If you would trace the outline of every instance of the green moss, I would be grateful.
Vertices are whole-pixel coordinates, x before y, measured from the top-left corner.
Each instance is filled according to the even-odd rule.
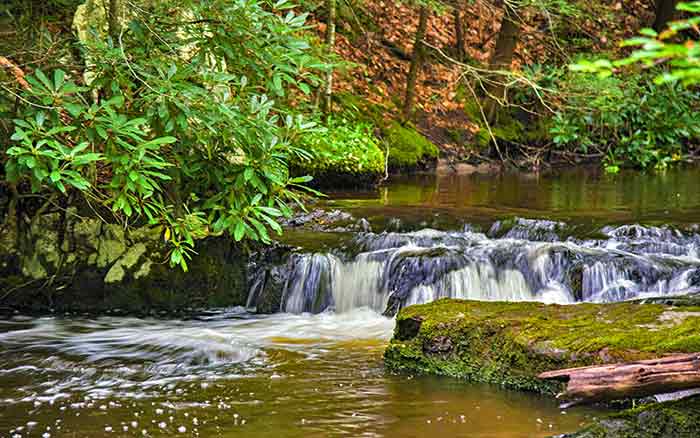
[[[571,438],[687,438],[697,436],[700,429],[700,397],[696,396],[691,398],[667,403],[653,403],[630,409],[596,421],[582,430],[566,437]]]
[[[410,125],[403,126],[396,121],[383,130],[383,137],[388,146],[389,153],[388,157],[389,167],[395,170],[402,169],[413,169],[435,163],[437,160],[439,153],[437,146],[431,142]]]
[[[464,104],[464,109],[468,117],[477,124],[480,128],[475,137],[475,141],[478,147],[483,148],[488,146],[492,143],[492,139],[491,135],[502,141],[528,144],[541,142],[549,138],[549,127],[550,123],[549,119],[541,118],[533,120],[529,120],[531,117],[520,109],[516,108],[503,108],[499,110],[495,122],[491,124],[490,131],[486,125],[478,103],[472,99],[468,101]]]
[[[333,96],[336,112],[339,116],[348,120],[380,127],[384,125],[384,117],[390,110],[384,106],[370,102],[364,97],[348,93],[339,93]]]
[[[342,179],[352,182],[362,181],[371,182],[378,179],[385,169],[385,157],[372,130],[371,125],[349,122],[344,119],[339,122],[329,121],[327,131],[314,133],[307,136],[302,140],[301,147],[311,155],[310,159],[298,160],[293,163],[294,173],[311,175],[320,183]]]
[[[514,303],[441,300],[428,304],[408,307],[399,313],[394,338],[385,352],[385,360],[388,367],[395,370],[450,375],[477,381],[501,384],[509,387],[548,393],[554,392],[559,384],[540,381],[534,376],[547,370],[609,362],[650,358],[664,353],[700,351],[700,307],[685,307],[682,312],[663,305],[642,305],[634,303],[601,304],[583,304],[567,306],[549,305],[538,303]],[[416,326],[416,320],[420,329],[406,329]]]

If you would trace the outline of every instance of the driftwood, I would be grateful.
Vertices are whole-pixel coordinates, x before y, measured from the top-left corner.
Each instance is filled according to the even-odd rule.
[[[569,401],[568,405],[642,397],[696,388],[700,388],[700,352],[691,354],[673,355],[656,359],[596,366],[566,369],[542,373],[538,377],[543,379],[567,382],[566,390],[556,397]]]

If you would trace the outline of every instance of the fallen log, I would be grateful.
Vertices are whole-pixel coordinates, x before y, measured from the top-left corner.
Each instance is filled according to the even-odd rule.
[[[571,405],[642,397],[689,389],[700,388],[700,353],[672,355],[656,359],[622,363],[574,368],[545,372],[538,375],[540,379],[562,381],[567,383],[566,390],[556,396],[568,401],[567,405]]]

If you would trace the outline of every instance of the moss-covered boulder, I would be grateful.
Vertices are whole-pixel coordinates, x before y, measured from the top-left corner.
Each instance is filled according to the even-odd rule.
[[[300,146],[308,153],[308,157],[295,159],[292,163],[292,172],[296,175],[309,175],[313,177],[311,184],[318,187],[356,187],[369,186],[375,184],[385,172],[385,154],[379,146],[379,141],[374,135],[371,125],[341,120],[329,122],[327,130],[312,133],[302,138]]]
[[[575,433],[565,436],[565,438],[688,438],[700,436],[700,395],[694,397],[666,403],[651,403],[596,420],[594,423]]]
[[[617,303],[613,304],[582,304],[565,306],[529,303],[481,302],[446,299],[406,308],[399,313],[393,338],[385,353],[385,362],[389,369],[399,371],[448,375],[476,381],[499,384],[507,387],[553,394],[561,389],[560,383],[543,381],[535,377],[541,372],[570,367],[653,358],[667,353],[700,352],[700,307],[676,307],[659,304]]]
[[[395,122],[383,129],[383,138],[387,145],[388,149],[388,161],[389,169],[394,172],[423,170],[435,167],[437,163],[439,152],[438,147],[410,125],[405,126]]]
[[[397,110],[369,102],[358,96],[343,93],[335,96],[339,113],[347,119],[362,124],[370,125],[376,127],[382,141],[380,146],[382,150],[387,152],[388,168],[392,173],[403,173],[431,169],[436,166],[439,155],[439,148],[417,130],[415,126],[409,123],[404,124],[388,119],[387,115]]]

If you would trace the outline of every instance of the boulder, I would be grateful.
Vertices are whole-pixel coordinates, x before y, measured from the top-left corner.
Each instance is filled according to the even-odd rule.
[[[117,312],[139,314],[158,312],[182,312],[191,309],[244,305],[247,294],[246,270],[247,256],[232,240],[224,237],[211,237],[198,241],[196,247],[197,254],[188,262],[189,270],[184,273],[179,267],[171,268],[168,263],[169,247],[162,237],[162,228],[146,226],[127,232],[117,224],[105,223],[98,219],[81,217],[70,208],[66,215],[46,214],[30,225],[20,228],[15,226],[0,236],[0,310],[30,312]]]
[[[631,302],[607,304],[548,305],[531,302],[483,302],[444,299],[427,304],[407,307],[398,314],[394,336],[385,353],[385,362],[388,368],[395,371],[449,375],[474,381],[499,384],[510,388],[554,394],[563,390],[562,383],[540,380],[536,376],[542,372],[581,366],[649,359],[673,353],[700,352],[700,308],[694,306],[679,308],[662,304],[643,304]]]

